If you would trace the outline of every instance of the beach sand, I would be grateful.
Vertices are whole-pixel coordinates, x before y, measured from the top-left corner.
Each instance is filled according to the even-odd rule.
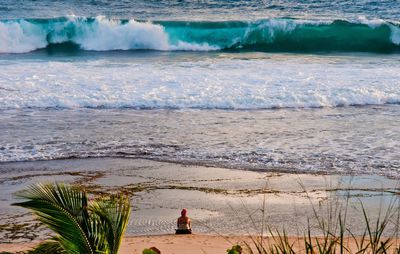
[[[327,216],[348,204],[348,227],[356,234],[360,234],[365,228],[359,204],[361,200],[372,220],[377,217],[380,211],[385,209],[399,192],[398,180],[375,175],[342,175],[294,174],[207,167],[137,159],[104,158],[102,159],[80,159],[11,163],[0,163],[0,251],[12,251],[28,248],[49,237],[51,233],[37,223],[27,210],[9,205],[15,200],[15,193],[36,182],[50,181],[67,182],[80,185],[93,193],[108,193],[122,191],[131,195],[132,213],[121,253],[140,253],[143,248],[155,246],[163,250],[163,253],[205,253],[225,253],[230,244],[222,235],[229,238],[233,244],[248,234],[256,235],[260,230],[263,213],[265,222],[274,230],[285,230],[291,236],[302,236],[307,226],[307,219],[311,218],[310,222],[313,227],[313,235],[320,234],[313,219],[313,208],[322,216]],[[190,236],[180,236],[170,235],[174,232],[176,219],[183,207],[188,209],[195,234]],[[388,235],[395,229],[388,227]],[[185,250],[190,246],[190,252]]]
[[[244,241],[245,242],[251,245],[252,239],[248,236],[232,236],[202,235],[194,234],[192,235],[160,235],[146,236],[126,237],[123,241],[119,253],[122,254],[141,254],[144,248],[156,247],[164,254],[202,254],[206,253],[210,254],[223,253],[234,245],[239,244],[245,249]],[[0,251],[16,252],[20,252],[28,250],[36,245],[39,242],[30,242],[32,243],[4,244],[0,244]],[[303,244],[303,238],[290,237],[289,240],[293,245],[293,249],[300,253],[304,253]],[[350,238],[345,238],[345,245],[355,252],[357,249],[354,239]],[[274,242],[272,238],[264,238],[264,244],[269,247]],[[393,239],[393,247],[398,246],[400,238],[397,241]],[[394,249],[388,249],[389,253]]]
[[[119,253],[124,254],[142,253],[143,249],[155,246],[163,253],[189,253],[193,254],[214,253],[226,253],[226,249],[233,245],[222,237],[207,235],[191,235],[187,236],[167,235],[161,235],[159,236],[150,236],[128,237],[124,239]],[[25,251],[35,246],[38,243],[35,242],[31,243],[7,244],[0,244],[0,250],[12,252]],[[235,238],[228,240],[234,241],[239,240]]]

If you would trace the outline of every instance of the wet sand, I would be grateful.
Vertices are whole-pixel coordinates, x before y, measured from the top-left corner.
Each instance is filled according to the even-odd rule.
[[[372,220],[400,193],[398,180],[375,175],[332,175],[286,174],[271,172],[243,171],[243,170],[186,165],[138,159],[105,158],[103,159],[78,159],[0,164],[0,243],[25,243],[41,241],[52,235],[35,221],[27,210],[9,205],[15,200],[15,193],[36,182],[51,181],[61,181],[77,184],[94,193],[122,191],[131,194],[132,213],[126,236],[140,236],[153,241],[147,236],[156,235],[167,235],[174,232],[176,218],[182,208],[187,208],[192,219],[193,229],[197,236],[206,234],[210,239],[220,234],[226,236],[257,234],[260,230],[264,210],[264,221],[274,230],[286,230],[290,236],[302,236],[307,226],[307,219],[310,218],[314,236],[320,234],[313,217],[313,208],[322,217],[337,212],[348,204],[348,225],[355,234],[361,233],[365,225],[362,219],[359,202],[362,201]],[[393,233],[394,228],[388,228],[388,234]]]

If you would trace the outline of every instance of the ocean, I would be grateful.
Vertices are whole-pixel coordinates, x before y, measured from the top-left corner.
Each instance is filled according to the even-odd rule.
[[[38,0],[34,1],[0,0],[0,167],[9,162],[108,157],[150,159],[195,165],[223,167],[270,172],[290,172],[340,174],[376,174],[400,178],[400,5],[399,0],[317,1],[312,0],[244,1],[182,1],[113,1],[107,0],[63,1]]]

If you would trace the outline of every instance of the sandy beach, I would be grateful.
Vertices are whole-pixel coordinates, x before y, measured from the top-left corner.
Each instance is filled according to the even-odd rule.
[[[228,248],[233,245],[228,242],[231,241],[235,243],[241,239],[237,238],[230,238],[226,239],[218,236],[202,235],[179,236],[173,235],[163,235],[159,236],[151,236],[129,237],[125,238],[123,242],[119,253],[126,254],[142,253],[143,249],[155,246],[163,253],[191,253],[195,254],[212,253],[225,253]],[[0,244],[0,250],[12,252],[25,251],[35,246],[38,243],[33,243],[5,244]]]
[[[261,229],[262,211],[265,210],[265,222],[274,230],[285,229],[290,236],[302,236],[309,217],[313,226],[313,236],[320,234],[312,215],[314,208],[322,217],[344,208],[344,201],[348,199],[348,225],[356,235],[366,228],[360,213],[359,201],[362,201],[372,220],[398,195],[398,180],[376,175],[327,175],[268,173],[264,172],[187,165],[138,159],[104,158],[106,159],[86,159],[15,163],[4,163],[0,165],[1,176],[0,181],[0,213],[1,221],[0,234],[2,251],[12,251],[28,248],[49,237],[51,233],[37,223],[27,210],[9,205],[15,200],[15,193],[36,182],[67,182],[80,185],[92,193],[104,193],[125,192],[131,196],[132,213],[121,253],[139,253],[143,248],[154,246],[164,249],[163,253],[185,253],[186,246],[191,246],[191,253],[223,253],[230,245],[225,236],[234,244],[248,234],[257,235]],[[193,225],[194,235],[184,237],[172,235],[175,228],[175,221],[182,207],[188,208]],[[393,228],[388,227],[388,234],[394,233]]]
[[[226,253],[226,250],[234,245],[239,244],[244,247],[244,241],[251,245],[252,239],[247,236],[228,236],[206,235],[195,235],[166,235],[146,236],[126,237],[123,241],[119,253],[122,254],[142,254],[143,249],[156,246],[162,253],[173,254],[183,254],[187,253],[196,254],[202,254],[207,253],[211,254],[216,253]],[[0,244],[0,251],[19,252],[28,250],[36,245],[36,241],[31,243],[7,244]],[[290,237],[290,242],[294,243],[293,248],[300,253],[304,253],[303,244],[303,238]],[[354,239],[346,238],[346,246],[355,251],[356,249],[356,244]],[[274,241],[270,238],[264,238],[266,246],[270,246]],[[395,244],[400,242],[393,241],[393,246],[397,246]],[[394,247],[388,251],[394,251]]]

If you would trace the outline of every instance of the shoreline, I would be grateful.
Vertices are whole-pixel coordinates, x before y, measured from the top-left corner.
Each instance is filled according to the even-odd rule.
[[[4,121],[4,133],[10,132],[16,137],[20,137],[22,144],[7,135],[3,135],[4,143],[11,148],[2,150],[0,167],[11,165],[5,161],[34,161],[44,159],[65,158],[59,161],[73,161],[77,158],[100,159],[142,158],[194,166],[198,165],[268,172],[335,174],[376,174],[399,178],[398,149],[394,137],[398,136],[399,114],[400,105],[383,106],[351,107],[312,109],[289,109],[250,111],[183,109],[157,109],[151,110],[129,109],[114,109],[44,110],[25,110],[5,112],[0,116]],[[83,132],[80,123],[86,120],[91,127]],[[35,146],[26,145],[33,139],[37,141]],[[62,138],[73,133],[72,140]],[[66,123],[70,123],[70,130],[64,129]],[[15,130],[9,127],[14,125],[22,128]],[[92,130],[99,135],[91,136]],[[161,127],[166,132],[158,132]],[[42,119],[50,119],[43,123]],[[113,137],[114,132],[119,137]],[[363,125],[372,127],[367,129]]]

